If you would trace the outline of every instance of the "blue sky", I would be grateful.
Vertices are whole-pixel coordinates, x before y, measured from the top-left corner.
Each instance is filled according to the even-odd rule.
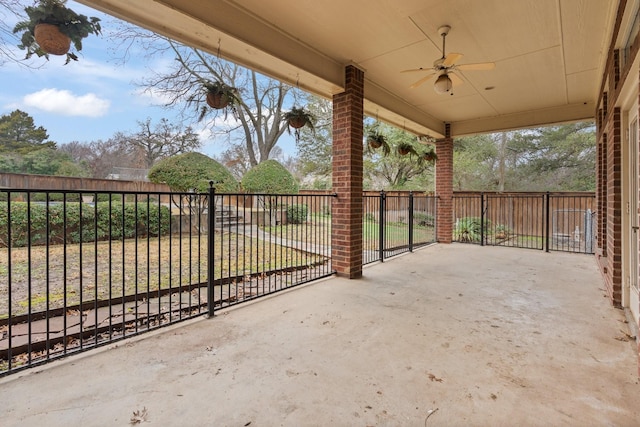
[[[178,116],[179,110],[168,110],[162,107],[162,100],[145,93],[135,84],[151,69],[157,71],[167,67],[172,59],[159,57],[148,60],[131,55],[123,66],[109,46],[108,34],[114,28],[116,19],[70,0],[67,5],[78,13],[102,18],[103,36],[91,35],[83,41],[83,50],[77,53],[80,60],[64,65],[65,57],[50,56],[50,60],[34,57],[30,63],[40,68],[32,69],[7,61],[0,66],[0,114],[7,114],[16,109],[24,111],[33,117],[37,126],[42,126],[48,131],[49,139],[59,144],[75,141],[86,142],[109,138],[119,131],[127,133],[138,130],[137,121],[144,121],[149,116],[154,124],[163,116],[173,122]],[[225,142],[221,140],[216,141],[203,124],[195,122],[190,124],[201,137],[203,145],[201,151],[208,155],[216,155],[226,148]],[[295,145],[292,139],[285,136],[279,143],[286,154],[294,155]],[[20,57],[24,57],[24,52],[13,46],[9,46]],[[24,1],[24,5],[31,5],[32,1]],[[5,22],[12,27],[14,23]]]

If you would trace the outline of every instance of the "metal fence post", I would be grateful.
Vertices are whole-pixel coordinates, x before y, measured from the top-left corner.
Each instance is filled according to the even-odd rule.
[[[408,229],[409,237],[408,241],[409,247],[409,251],[412,252],[413,250],[413,233],[414,211],[414,199],[413,192],[411,191],[409,192],[408,221]]]
[[[385,204],[386,198],[384,190],[380,191],[379,218],[379,258],[382,263],[384,260],[384,244],[385,222]]]
[[[550,240],[549,241],[550,235],[550,192],[546,192],[545,199],[546,199],[545,204],[545,237],[544,241],[545,241],[546,252],[549,252],[550,250],[549,244]]]
[[[215,271],[214,266],[215,244],[214,240],[215,230],[215,189],[213,185],[213,181],[209,181],[208,208],[208,219],[207,242],[208,247],[207,256],[207,298],[208,316],[213,318],[215,305],[214,296],[214,287]]]
[[[481,246],[484,246],[485,226],[485,208],[484,197],[484,193],[481,193],[481,198],[480,209],[481,213],[480,222],[480,242]]]

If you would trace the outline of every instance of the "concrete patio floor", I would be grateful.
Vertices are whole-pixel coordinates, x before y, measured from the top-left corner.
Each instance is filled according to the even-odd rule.
[[[622,311],[611,307],[604,295],[601,279],[592,256],[457,244],[433,246],[365,268],[363,280],[331,278],[219,313],[214,319],[199,319],[5,378],[0,379],[0,425],[5,426],[125,426],[139,420],[141,425],[174,426],[493,426],[604,426],[637,426],[640,422],[640,398],[635,342],[625,340],[630,332]],[[147,414],[132,420],[134,413],[145,409]]]

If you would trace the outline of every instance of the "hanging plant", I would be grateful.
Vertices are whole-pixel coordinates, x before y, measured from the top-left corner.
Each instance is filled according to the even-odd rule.
[[[401,142],[397,145],[396,149],[398,154],[402,156],[409,154],[413,155],[417,155],[417,153],[415,149],[411,143],[405,142]]]
[[[437,155],[434,149],[430,148],[422,154],[422,159],[425,161],[433,163],[433,162],[437,161]]]
[[[390,147],[387,141],[385,136],[376,129],[373,129],[368,132],[367,137],[367,142],[368,146],[372,149],[378,149],[382,147],[384,156],[388,155],[390,152]]]
[[[294,107],[291,110],[283,114],[283,118],[287,123],[287,130],[290,135],[292,127],[293,127],[296,141],[299,141],[300,135],[300,129],[305,126],[309,127],[313,132],[315,128],[316,117],[310,112],[302,108]]]
[[[90,34],[100,35],[101,30],[100,19],[96,17],[88,17],[77,13],[65,6],[66,0],[41,0],[34,6],[27,6],[24,10],[30,19],[16,23],[12,33],[22,33],[21,42],[18,47],[27,51],[25,59],[29,59],[34,53],[39,57],[44,56],[47,60],[49,54],[56,55],[67,55],[65,65],[72,60],[78,61],[76,53],[70,52],[71,42],[77,51],[82,51],[82,40]]]
[[[288,128],[299,129],[307,125],[311,130],[314,130],[315,120],[316,122],[316,117],[311,113],[302,108],[294,107],[289,111],[284,113],[283,117],[287,122]]]
[[[207,82],[203,84],[206,94],[206,102],[211,108],[218,109],[226,108],[227,106],[239,103],[238,91],[236,88],[219,81],[214,82]]]

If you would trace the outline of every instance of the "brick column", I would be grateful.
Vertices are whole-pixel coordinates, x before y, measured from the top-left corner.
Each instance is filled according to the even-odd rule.
[[[435,187],[437,199],[437,241],[441,243],[451,243],[453,230],[453,139],[450,132],[450,124],[445,124],[445,138],[436,142],[436,151],[437,157],[435,179]]]
[[[610,270],[610,280],[608,288],[614,307],[621,307],[622,301],[622,180],[621,170],[622,160],[621,149],[622,143],[621,110],[617,106],[610,114],[608,139],[606,149],[607,170],[606,209],[607,220],[606,247]]]
[[[338,197],[333,201],[332,212],[332,266],[339,275],[351,278],[358,278],[362,276],[363,248],[363,122],[364,72],[351,65],[345,68],[345,92],[333,96],[333,169],[332,173],[333,189]]]

